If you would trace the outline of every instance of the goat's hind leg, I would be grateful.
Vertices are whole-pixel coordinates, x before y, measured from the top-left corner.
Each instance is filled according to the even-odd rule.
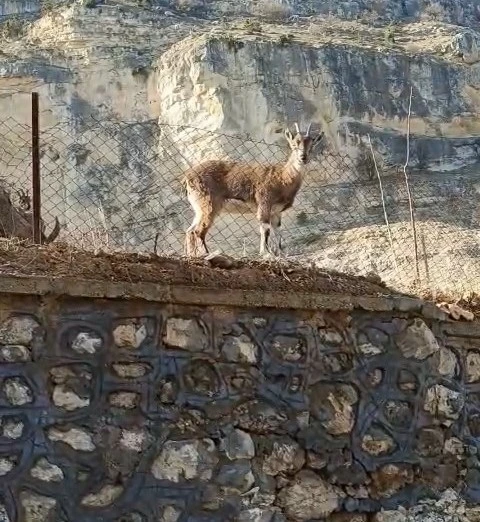
[[[198,246],[197,239],[196,230],[199,224],[202,220],[202,212],[201,207],[196,196],[192,193],[188,193],[187,196],[189,202],[195,214],[194,218],[191,224],[186,231],[185,242],[185,252],[187,257],[198,257]]]
[[[188,257],[195,257],[198,255],[197,240],[196,236],[194,232],[194,227],[197,225],[194,222],[187,230],[185,236],[185,241],[184,245],[185,255]]]
[[[213,223],[214,215],[205,216],[205,214],[197,225],[196,225],[194,233],[195,233],[198,242],[199,239],[204,249],[205,254],[209,254],[209,250],[206,244],[206,235],[208,231],[211,227]]]

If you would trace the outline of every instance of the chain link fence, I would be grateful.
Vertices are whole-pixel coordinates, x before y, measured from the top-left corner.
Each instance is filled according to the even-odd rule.
[[[480,249],[478,188],[472,178],[410,174],[410,189],[413,195],[418,252],[415,256],[408,194],[404,175],[400,168],[375,170],[369,149],[356,159],[334,149],[327,143],[308,164],[303,183],[293,206],[282,218],[283,244],[286,258],[315,263],[319,267],[360,275],[376,273],[388,284],[401,290],[424,289],[442,292],[476,291],[480,282]],[[181,184],[181,177],[186,168],[206,159],[227,159],[251,163],[270,164],[287,161],[289,152],[288,145],[281,135],[272,143],[254,140],[247,136],[233,136],[185,126],[171,126],[154,121],[132,122],[81,120],[73,119],[40,129],[41,176],[41,210],[47,236],[57,217],[62,225],[58,239],[81,248],[130,251],[156,251],[161,255],[178,256],[183,255],[185,231],[192,221],[193,214]],[[31,127],[8,117],[0,122],[0,178],[15,208],[29,216],[32,172]],[[254,257],[258,255],[259,241],[258,224],[254,215],[225,214],[217,219],[207,239],[210,249],[236,256]]]

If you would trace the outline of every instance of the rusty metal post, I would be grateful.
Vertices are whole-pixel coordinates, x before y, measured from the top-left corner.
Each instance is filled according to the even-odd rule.
[[[39,126],[39,97],[37,92],[32,92],[32,205],[33,209],[32,216],[33,238],[35,244],[41,244],[41,188],[40,165],[40,149]]]

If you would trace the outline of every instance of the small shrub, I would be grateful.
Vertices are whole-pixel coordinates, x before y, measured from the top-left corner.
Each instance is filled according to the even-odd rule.
[[[235,53],[240,49],[244,47],[244,43],[241,41],[237,39],[233,36],[233,35],[229,34],[220,38],[220,40],[224,42],[227,46],[229,50],[234,51]]]
[[[260,23],[256,20],[252,19],[249,18],[244,21],[243,26],[244,29],[251,32],[260,32],[262,31],[262,27]]]
[[[272,0],[257,0],[256,4],[252,7],[252,13],[253,15],[262,17],[272,21],[277,21],[284,20],[290,16],[291,16],[292,12],[290,7],[278,1]]]
[[[446,16],[446,12],[444,8],[440,4],[436,3],[431,3],[423,7],[421,15],[421,19],[425,21],[442,21],[449,18]]]
[[[294,36],[290,33],[286,33],[288,34],[283,34],[279,36],[278,40],[281,46],[282,45],[286,45],[292,43],[293,39],[294,41]]]
[[[19,17],[16,16],[9,18],[0,24],[0,40],[12,40],[21,38],[25,34],[26,30],[27,22]]]
[[[390,45],[395,43],[395,27],[391,24],[390,24],[384,28],[384,40],[386,45]]]

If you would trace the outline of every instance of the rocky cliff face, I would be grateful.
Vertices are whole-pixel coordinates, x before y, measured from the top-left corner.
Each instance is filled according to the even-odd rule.
[[[184,229],[191,218],[177,179],[184,167],[201,158],[227,156],[251,160],[282,161],[288,153],[281,133],[285,124],[312,122],[327,133],[326,145],[312,163],[295,207],[284,220],[289,254],[313,257],[321,265],[364,273],[374,270],[392,284],[411,277],[412,250],[410,240],[408,199],[401,172],[406,154],[406,133],[409,96],[412,89],[410,163],[417,214],[429,264],[421,268],[436,286],[443,285],[446,271],[456,284],[477,271],[477,168],[480,139],[478,126],[480,38],[475,29],[479,2],[361,2],[279,2],[263,0],[252,2],[179,1],[144,5],[79,3],[61,6],[2,3],[3,14],[39,12],[34,23],[11,17],[1,26],[4,40],[0,60],[0,99],[2,146],[1,173],[20,185],[28,183],[30,107],[27,94],[33,89],[40,91],[45,214],[48,220],[59,214],[69,236],[88,244],[106,241],[121,247],[152,248],[155,237],[164,252],[180,252]],[[256,223],[248,218],[226,216],[218,225],[211,245],[240,254],[257,251]],[[381,196],[366,137],[370,136],[383,179],[383,198],[393,231],[393,243],[388,241]]]

